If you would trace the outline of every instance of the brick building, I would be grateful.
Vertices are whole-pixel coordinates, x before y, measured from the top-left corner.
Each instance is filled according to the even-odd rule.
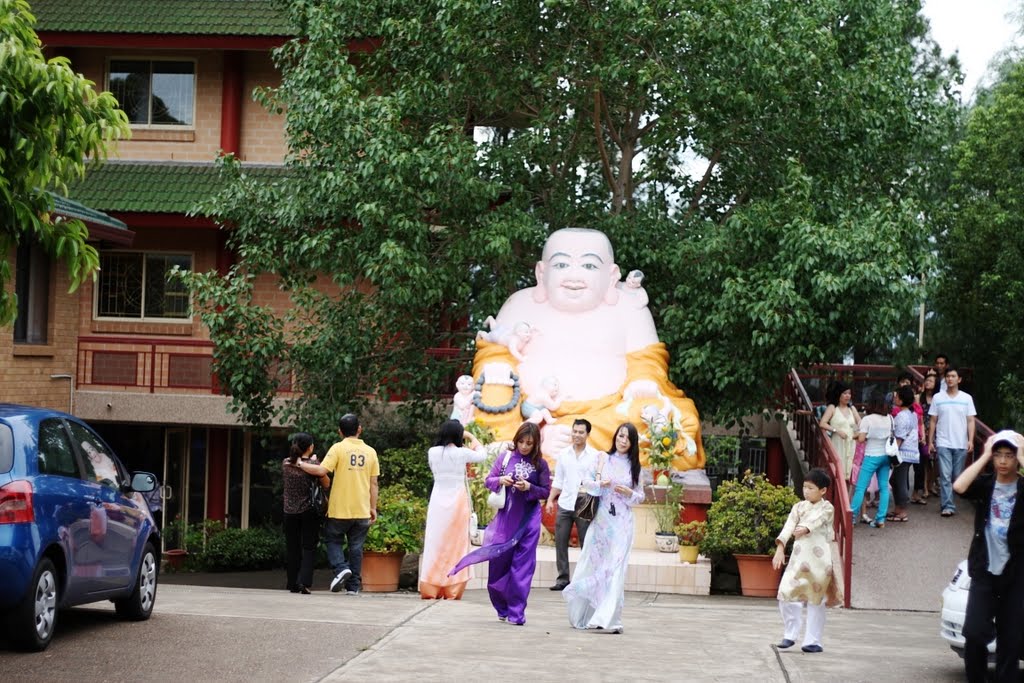
[[[12,333],[0,335],[0,400],[61,408],[92,422],[130,468],[154,471],[169,488],[164,519],[223,519],[233,526],[256,524],[280,514],[264,465],[281,457],[281,443],[264,448],[231,415],[210,371],[212,348],[207,331],[189,311],[187,291],[164,277],[172,267],[203,271],[230,265],[222,234],[209,219],[186,215],[198,202],[215,192],[219,183],[213,161],[220,152],[236,154],[253,174],[280,174],[286,148],[283,117],[271,114],[251,100],[252,89],[280,82],[269,52],[293,34],[270,0],[35,0],[31,5],[46,55],[67,57],[74,69],[115,95],[131,121],[132,137],[111,150],[110,161],[71,188],[71,201],[62,201],[58,209],[85,219],[100,254],[101,272],[70,296],[63,266],[33,257],[30,245],[11,255],[17,275],[11,286],[33,294]],[[269,300],[277,289],[268,281],[263,289]]]

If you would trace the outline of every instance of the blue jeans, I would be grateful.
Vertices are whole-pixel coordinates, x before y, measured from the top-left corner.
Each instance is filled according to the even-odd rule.
[[[952,483],[963,471],[967,453],[966,449],[961,449],[942,447],[937,447],[937,455],[939,470],[939,482],[941,511],[947,511],[956,512],[953,496]]]
[[[341,519],[327,518],[324,533],[328,561],[335,575],[347,568],[353,572],[346,582],[345,589],[358,591],[361,587],[361,568],[363,552],[363,547],[370,525],[369,519]],[[347,540],[348,547],[348,557],[347,561],[342,549],[342,543]]]
[[[890,474],[889,458],[885,455],[877,456],[864,456],[860,470],[851,507],[856,523],[856,516],[862,505],[864,496],[872,478],[877,473],[879,485],[879,502],[875,519],[876,523],[884,523],[886,516],[890,496],[888,483]]]

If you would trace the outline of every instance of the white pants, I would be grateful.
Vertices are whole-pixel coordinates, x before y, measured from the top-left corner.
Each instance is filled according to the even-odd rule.
[[[803,626],[803,607],[804,603],[784,601],[779,600],[779,605],[784,625],[784,639],[796,642]],[[823,601],[818,605],[807,604],[807,627],[804,635],[803,646],[814,645],[822,646],[821,640],[825,624],[826,612],[826,605]]]

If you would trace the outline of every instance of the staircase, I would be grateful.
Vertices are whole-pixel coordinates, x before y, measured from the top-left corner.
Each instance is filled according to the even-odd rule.
[[[875,608],[934,609],[946,580],[965,553],[969,538],[968,527],[974,511],[961,502],[955,521],[939,520],[937,499],[925,506],[915,506],[909,523],[875,531],[862,527],[857,534],[863,533],[856,564],[854,560],[850,499],[846,486],[833,486],[828,497],[836,510],[835,530],[844,564],[846,607]],[[829,381],[838,379],[852,387],[855,405],[861,406],[874,390],[891,391],[902,368],[878,365],[819,365],[803,370],[792,369],[787,376],[784,391],[786,410],[781,439],[793,481],[800,482],[808,469],[818,466],[826,469],[834,481],[843,481],[842,467],[826,433],[820,426],[818,409],[824,402],[824,390]],[[994,431],[976,419],[975,453],[980,453],[984,443]],[[920,381],[925,367],[909,367],[909,371]],[[860,574],[854,582],[853,571],[855,563]],[[857,589],[857,599],[853,600],[853,588]]]

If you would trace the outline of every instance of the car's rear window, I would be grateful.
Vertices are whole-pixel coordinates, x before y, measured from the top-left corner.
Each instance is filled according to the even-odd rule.
[[[13,463],[13,435],[9,426],[5,424],[0,424],[0,473],[7,473],[12,469]]]

